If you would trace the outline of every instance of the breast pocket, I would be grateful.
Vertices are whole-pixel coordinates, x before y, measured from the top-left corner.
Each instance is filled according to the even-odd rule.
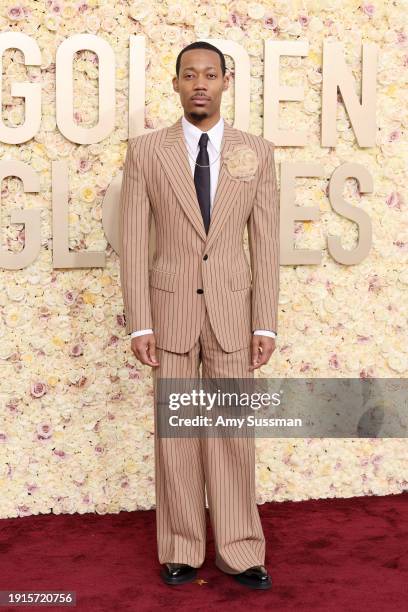
[[[246,268],[246,270],[233,273],[230,280],[230,287],[232,291],[242,290],[251,287],[252,280],[250,270]]]
[[[149,285],[154,288],[169,292],[175,292],[176,286],[177,277],[177,273],[172,273],[162,270],[156,268],[152,268],[149,272]]]

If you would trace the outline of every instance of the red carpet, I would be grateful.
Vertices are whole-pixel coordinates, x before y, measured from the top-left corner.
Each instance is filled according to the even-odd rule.
[[[53,610],[153,612],[157,610],[188,610],[201,611],[217,606],[223,611],[252,610],[277,610],[372,612],[396,612],[408,610],[408,493],[397,495],[271,503],[259,506],[262,521],[267,541],[267,566],[275,583],[270,591],[252,591],[238,584],[215,568],[212,534],[208,526],[207,560],[198,575],[207,582],[171,587],[162,584],[158,576],[159,566],[156,556],[154,511],[123,513],[112,515],[44,515],[0,520],[0,590],[75,590],[77,594],[77,607],[46,607]],[[0,611],[25,610],[32,608],[20,607],[0,607]]]

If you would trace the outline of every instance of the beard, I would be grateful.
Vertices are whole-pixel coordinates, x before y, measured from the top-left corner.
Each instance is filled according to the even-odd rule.
[[[208,117],[209,115],[208,111],[203,110],[205,111],[199,113],[195,111],[188,112],[188,116],[197,123],[199,123]]]

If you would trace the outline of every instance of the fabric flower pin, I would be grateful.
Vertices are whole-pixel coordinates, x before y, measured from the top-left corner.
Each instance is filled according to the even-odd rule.
[[[252,180],[254,178],[258,165],[258,159],[255,151],[244,144],[236,146],[233,150],[224,154],[223,158],[223,162],[225,162],[227,170],[231,178],[239,180],[248,181]]]

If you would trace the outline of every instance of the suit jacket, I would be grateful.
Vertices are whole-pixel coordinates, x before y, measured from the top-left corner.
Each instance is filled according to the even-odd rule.
[[[127,333],[140,329],[154,328],[157,347],[180,353],[189,351],[198,339],[207,309],[213,330],[223,350],[230,352],[249,346],[253,329],[277,330],[277,318],[279,283],[279,202],[274,159],[274,144],[265,139],[234,128],[225,121],[221,149],[220,169],[208,235],[205,231],[190,165],[180,117],[172,126],[129,139],[123,174],[120,198],[120,273]],[[230,176],[223,159],[225,154],[243,143],[254,150],[258,158],[258,166],[254,177],[247,182]],[[148,244],[152,215],[154,219],[156,234],[156,250],[149,270]],[[247,225],[250,267],[244,250],[243,235]]]

